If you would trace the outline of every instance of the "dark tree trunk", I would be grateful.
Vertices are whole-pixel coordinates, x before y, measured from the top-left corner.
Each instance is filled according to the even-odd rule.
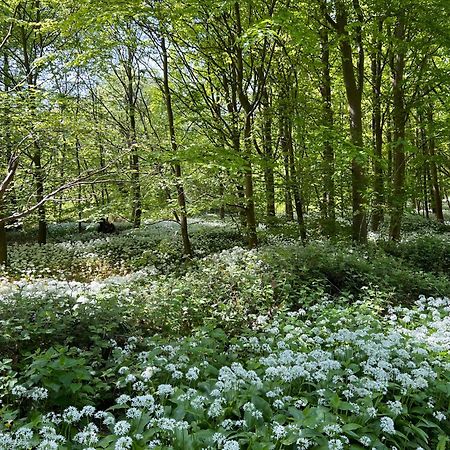
[[[244,132],[245,158],[245,167],[244,171],[246,207],[246,216],[248,239],[249,248],[253,248],[258,245],[255,209],[253,183],[253,175],[251,157],[252,148],[251,137],[251,116],[247,113]]]
[[[7,238],[6,234],[5,223],[1,221],[0,226],[0,266],[3,265],[7,265]],[[1,200],[0,202],[0,218],[2,218],[3,214],[3,204]]]
[[[35,153],[33,158],[35,173],[34,171],[35,179],[36,199],[36,203],[42,202],[44,195],[44,176],[41,158],[41,150],[37,144],[35,147]],[[43,245],[47,243],[47,230],[46,211],[45,204],[41,204],[38,208],[38,244]]]
[[[326,132],[323,151],[323,162],[324,184],[322,214],[323,230],[326,235],[331,236],[335,235],[336,227],[335,194],[334,171],[335,171],[335,158],[333,145],[331,136],[334,122],[332,104],[331,76],[330,71],[330,56],[328,28],[324,25],[320,30],[322,73],[320,88],[323,106],[323,121]],[[321,6],[321,15],[324,20],[328,14],[326,1],[322,1]]]
[[[431,106],[428,110],[428,115],[427,119],[429,128],[428,149],[430,170],[433,194],[435,214],[438,221],[444,223],[444,218],[442,204],[442,198],[439,183],[438,171],[436,162],[435,157],[435,145],[434,132],[432,128],[433,122],[433,111]]]
[[[393,158],[393,190],[391,204],[390,238],[395,241],[399,241],[401,236],[401,225],[405,201],[405,165],[406,161],[405,154],[405,136],[406,114],[404,102],[404,89],[403,82],[405,63],[405,57],[403,48],[399,47],[394,56],[392,62],[393,86],[393,123],[394,127]],[[396,22],[394,34],[401,46],[405,37],[405,23],[403,15],[399,15]]]
[[[219,193],[221,201],[220,207],[219,210],[219,216],[221,220],[224,220],[225,218],[225,199],[224,201],[225,189],[224,185],[221,181],[219,187]]]
[[[294,213],[292,201],[291,188],[291,181],[289,165],[289,158],[288,154],[284,156],[285,178],[285,214],[286,218],[290,221],[294,221]]]
[[[347,28],[348,24],[346,5],[341,0],[336,0],[336,22],[338,34],[340,35],[340,49],[342,62],[343,76],[350,116],[350,132],[354,155],[352,162],[352,208],[353,212],[352,225],[352,238],[354,242],[365,243],[367,240],[367,202],[365,197],[366,193],[367,183],[363,162],[365,159],[363,138],[362,107],[362,85],[364,77],[364,56],[360,34],[359,26],[357,27],[359,59],[357,68],[358,74],[355,74],[355,68],[353,62],[353,52]]]
[[[372,125],[374,156],[374,161],[373,165],[374,169],[374,199],[372,221],[372,230],[377,232],[384,219],[384,188],[383,157],[382,153],[383,141],[383,133],[381,107],[382,101],[381,95],[382,79],[383,72],[382,67],[382,43],[380,35],[383,27],[383,22],[379,18],[375,49],[371,58],[373,94],[372,92],[373,103]]]
[[[183,244],[183,252],[185,256],[192,257],[192,249],[188,231],[186,200],[182,179],[182,172],[180,162],[176,162],[173,166],[176,181],[176,185],[178,204],[180,211],[180,225]],[[168,54],[166,46],[165,38],[161,38],[161,46],[163,61],[164,91],[168,120],[170,141],[171,141],[171,147],[175,157],[178,150],[178,146],[176,137],[171,93],[169,83],[169,75]]]

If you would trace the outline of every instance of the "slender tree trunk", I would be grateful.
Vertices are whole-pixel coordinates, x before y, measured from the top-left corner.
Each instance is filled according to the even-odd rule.
[[[40,203],[44,197],[44,177],[42,164],[41,157],[41,151],[38,143],[35,147],[35,151],[33,159],[34,165],[35,186],[36,192],[36,203]],[[46,211],[45,204],[38,207],[38,244],[43,245],[47,243],[47,230]]]
[[[391,205],[390,237],[392,240],[399,241],[401,236],[401,225],[405,201],[405,171],[406,167],[405,148],[405,136],[406,114],[404,103],[404,88],[403,83],[405,63],[404,49],[400,47],[403,44],[405,36],[405,20],[403,15],[398,15],[395,27],[395,36],[399,43],[399,47],[394,55],[392,63],[393,81],[393,113],[394,135],[393,164],[394,162],[393,185],[393,191]]]
[[[252,248],[257,247],[258,243],[256,225],[256,220],[253,185],[253,174],[251,158],[252,149],[251,134],[252,121],[251,116],[247,113],[246,118],[244,133],[245,157],[244,179],[246,204],[246,216],[248,240],[249,247]]]
[[[372,95],[373,101],[372,124],[374,155],[374,199],[372,221],[372,230],[377,232],[384,218],[384,180],[383,165],[382,161],[383,133],[381,109],[382,100],[381,96],[382,78],[382,42],[380,36],[383,26],[383,22],[379,18],[375,49],[371,57],[373,94]]]
[[[3,265],[7,265],[8,254],[7,251],[7,238],[6,234],[5,223],[1,221],[0,226],[0,266]],[[3,216],[3,201],[4,200],[0,199],[0,218],[4,217]]]
[[[269,221],[275,217],[275,191],[274,172],[273,168],[274,162],[272,135],[272,120],[270,106],[270,99],[266,88],[263,94],[263,138],[264,160],[264,176],[266,200],[266,214]]]
[[[33,67],[32,52],[30,49],[30,38],[33,47],[42,45],[42,40],[38,40],[37,36],[29,34],[23,25],[20,29],[21,35],[21,42],[23,53],[23,63],[26,74],[27,86],[29,97],[32,118],[34,119],[36,107],[36,98],[35,91],[37,88],[38,74],[37,69]],[[39,143],[36,141],[34,145],[34,153],[32,159],[34,167],[35,189],[35,196],[36,202],[41,202],[44,197],[44,170],[42,164],[42,153]],[[47,233],[46,210],[45,204],[43,204],[37,209],[38,217],[38,243],[42,245],[47,243]],[[40,23],[40,5],[38,0],[35,5],[36,9],[36,14],[35,19],[36,23]]]
[[[433,111],[431,106],[428,110],[428,117],[427,117],[429,129],[428,134],[428,152],[430,159],[430,169],[433,192],[434,203],[436,219],[440,222],[444,222],[443,210],[442,205],[442,198],[439,184],[439,180],[437,166],[435,159],[435,144],[434,133],[432,129],[433,119]]]
[[[367,240],[367,202],[365,197],[366,193],[367,183],[363,161],[365,160],[363,136],[362,93],[362,85],[364,77],[364,55],[361,41],[359,47],[358,78],[355,74],[355,68],[353,64],[353,51],[350,42],[350,37],[347,30],[348,23],[346,7],[342,0],[336,0],[336,21],[338,33],[340,36],[340,49],[342,62],[343,76],[350,116],[350,134],[354,155],[352,159],[352,208],[353,212],[352,227],[352,238],[354,242],[365,243]]]
[[[245,197],[244,186],[240,183],[236,185],[237,198],[238,200],[239,218],[240,224],[242,228],[247,229],[247,219],[245,203]]]
[[[126,90],[128,122],[129,129],[128,134],[128,147],[130,151],[130,166],[132,182],[132,220],[134,228],[139,228],[141,224],[142,210],[139,158],[137,142],[136,119],[136,101],[138,96],[137,92],[139,88],[136,84],[133,63],[134,65],[134,51],[129,45],[127,48],[127,59],[125,63],[125,71],[127,79]]]
[[[176,183],[177,195],[180,212],[180,224],[183,243],[183,251],[185,256],[192,257],[192,249],[188,231],[188,227],[186,201],[184,189],[182,181],[182,171],[180,162],[176,162],[173,164]],[[176,137],[171,93],[169,83],[169,73],[168,54],[166,46],[165,38],[161,38],[161,46],[163,61],[164,91],[168,120],[170,141],[171,141],[171,147],[175,158],[177,154],[178,148]]]
[[[77,192],[78,196],[77,200],[78,206],[78,230],[80,234],[82,231],[82,188],[81,183],[78,187]],[[77,170],[77,174],[79,178],[81,175],[81,170],[80,151],[81,145],[79,140],[77,137],[76,142],[76,154]]]
[[[244,86],[244,62],[240,39],[242,38],[242,30],[240,6],[239,2],[234,2],[234,8],[236,23],[236,33],[234,45],[235,57],[235,62],[234,66],[236,74],[236,84],[239,101],[245,112],[244,137],[244,159],[245,163],[244,170],[244,180],[246,207],[247,229],[248,244],[250,248],[256,247],[258,243],[256,227],[256,220],[253,185],[252,154],[252,117],[253,107],[249,100],[248,93]]]
[[[285,133],[285,115],[282,108],[279,115],[279,132],[281,137],[280,139],[283,158],[284,166],[284,183],[285,205],[285,212],[286,218],[290,221],[294,221],[294,216],[292,203],[291,184],[290,170],[289,157],[289,151],[287,139]]]
[[[98,144],[99,158],[99,168],[103,170],[105,167],[105,154],[104,156],[105,151],[104,146],[102,140],[101,133],[98,131],[100,127],[97,110],[96,109],[96,99],[93,91],[92,93],[92,116],[94,121],[96,125],[96,136]],[[102,207],[109,203],[109,194],[107,189],[105,185],[101,184],[101,191]]]
[[[330,56],[328,28],[324,25],[320,30],[322,71],[321,84],[320,88],[323,107],[323,121],[326,132],[323,151],[323,164],[324,182],[323,205],[322,209],[323,215],[323,230],[327,236],[332,236],[335,234],[336,228],[335,195],[334,170],[335,172],[335,158],[333,145],[331,137],[334,122],[332,104],[332,95],[330,67]],[[326,1],[321,1],[321,14],[323,19],[326,20],[327,10],[327,6]]]
[[[285,178],[285,187],[284,185],[285,193],[285,215],[288,221],[294,221],[294,213],[292,201],[291,187],[291,181],[289,163],[289,158],[288,154],[284,156]]]
[[[238,200],[239,218],[242,228],[247,229],[247,216],[246,211],[245,192],[244,185],[239,182],[236,186],[237,198]],[[241,145],[239,133],[237,125],[234,127],[233,138],[233,147],[236,155],[239,155],[241,152]],[[244,177],[243,173],[241,177]],[[241,172],[238,174],[241,175]]]
[[[292,135],[292,124],[289,118],[285,118],[285,130],[284,134],[288,151],[291,177],[291,187],[295,205],[298,225],[301,239],[304,244],[307,240],[307,236],[305,223],[303,209],[303,203],[300,191],[300,182],[297,175],[297,171],[294,150]]]
[[[10,79],[9,60],[7,53],[3,54],[3,71],[4,77],[3,79],[4,91],[7,97],[4,102],[3,107],[4,121],[2,125],[4,130],[3,135],[3,145],[5,149],[6,159],[5,163],[9,164],[12,154],[12,141],[10,119],[11,104],[8,100],[8,94],[12,88]],[[7,203],[3,198],[4,203],[16,208],[17,200],[14,185],[14,181],[12,181],[8,190],[8,199]]]
[[[223,182],[220,182],[219,189],[219,193],[221,200],[221,202],[219,210],[219,216],[221,220],[224,220],[225,218],[225,202],[224,198],[225,192],[225,188]]]
[[[427,169],[426,164],[423,169],[423,186],[424,206],[424,210],[425,214],[424,214],[427,219],[429,219],[429,207],[428,192],[427,173]]]

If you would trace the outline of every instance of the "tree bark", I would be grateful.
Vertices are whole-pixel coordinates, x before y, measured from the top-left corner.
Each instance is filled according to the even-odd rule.
[[[270,99],[266,88],[264,89],[262,102],[263,104],[263,138],[264,160],[264,177],[265,185],[266,207],[266,214],[269,221],[273,219],[276,213],[275,208],[275,186],[273,165],[274,165],[273,145],[272,138],[272,120],[270,106]]]
[[[77,193],[78,197],[77,199],[78,209],[78,230],[80,234],[82,231],[82,187],[80,184],[77,189]],[[78,138],[77,138],[75,143],[76,151],[77,173],[78,177],[82,176],[81,175],[81,167],[80,152],[81,144]]]
[[[432,129],[433,119],[433,110],[431,105],[428,110],[428,116],[427,118],[429,130],[428,133],[429,138],[428,141],[428,152],[430,160],[430,170],[433,192],[434,204],[436,219],[440,222],[444,223],[444,217],[443,213],[442,200],[441,192],[439,182],[438,171],[436,162],[435,157],[436,157],[434,133]]]
[[[382,42],[380,36],[383,26],[383,22],[379,18],[375,49],[371,57],[372,77],[372,97],[373,101],[372,122],[373,143],[374,153],[374,161],[373,165],[374,171],[374,181],[373,185],[374,191],[374,199],[372,219],[372,228],[376,233],[384,219],[384,188],[383,157],[382,151],[383,143],[383,133],[381,107],[382,101],[381,95],[382,79],[383,72],[382,67]]]
[[[333,145],[331,135],[333,128],[332,90],[330,68],[330,54],[328,28],[323,25],[320,30],[321,51],[322,73],[320,89],[323,107],[323,122],[325,130],[325,138],[323,150],[323,162],[324,184],[322,213],[323,213],[322,221],[323,223],[322,227],[325,235],[332,236],[335,234],[336,228],[335,195],[334,170],[335,172],[335,158]],[[328,13],[326,1],[321,1],[321,13],[322,19],[326,19]]]
[[[234,8],[236,23],[236,33],[234,45],[235,57],[234,67],[236,72],[236,77],[237,91],[240,104],[245,112],[244,137],[244,188],[246,205],[247,233],[249,247],[253,248],[258,245],[255,209],[253,184],[252,155],[252,114],[254,105],[251,104],[246,90],[244,87],[244,65],[243,52],[240,41],[242,37],[242,32],[241,15],[239,2],[234,2]]]
[[[38,73],[35,67],[33,67],[32,55],[29,46],[29,40],[33,36],[32,44],[36,46],[37,40],[37,36],[28,34],[26,29],[22,25],[21,30],[21,41],[23,53],[23,65],[26,73],[27,87],[29,95],[30,106],[32,113],[32,117],[35,116],[36,100],[35,89],[37,89]],[[42,153],[39,143],[35,140],[34,147],[34,153],[32,157],[32,161],[34,166],[35,190],[35,196],[37,204],[44,199],[44,170],[42,164]],[[42,245],[47,243],[47,237],[46,207],[44,203],[37,209],[38,215],[38,243]],[[40,18],[40,6],[39,1],[35,4],[36,12],[35,21],[39,24]],[[42,39],[39,39],[39,45],[42,45]],[[24,12],[25,14],[25,5]]]
[[[0,266],[3,265],[7,265],[8,256],[7,249],[7,238],[6,234],[5,223],[1,221],[0,226]],[[0,219],[3,215],[3,201],[0,200]]]
[[[284,169],[284,191],[285,215],[288,221],[294,221],[294,214],[292,202],[290,169],[289,156],[289,148],[285,132],[285,117],[284,108],[282,107],[279,113],[279,130],[281,149],[283,157]]]
[[[258,244],[256,225],[256,221],[253,184],[253,174],[251,158],[252,147],[251,138],[251,132],[252,122],[251,116],[247,113],[244,131],[244,138],[245,154],[244,158],[245,162],[244,174],[245,186],[246,210],[246,216],[248,239],[249,248],[255,248]]]
[[[393,190],[391,204],[390,238],[395,241],[399,241],[401,236],[401,225],[405,201],[405,187],[404,189],[406,164],[405,151],[405,136],[406,112],[404,102],[404,88],[403,83],[404,79],[405,57],[403,46],[405,35],[405,18],[401,12],[397,18],[394,33],[397,43],[397,50],[392,60],[393,106],[393,123],[394,127],[393,158]]]
[[[288,153],[291,177],[291,189],[293,195],[300,235],[302,242],[305,243],[307,239],[306,227],[304,218],[303,205],[300,189],[300,182],[297,175],[297,171],[294,150],[292,135],[292,123],[289,117],[285,117],[285,127],[284,136],[286,143]]]
[[[185,256],[190,257],[192,256],[192,249],[188,231],[186,200],[183,183],[182,182],[182,171],[180,162],[178,161],[173,164],[174,173],[175,177],[178,203],[180,210],[180,225],[183,244],[183,252]],[[176,138],[173,109],[172,104],[172,98],[169,83],[169,74],[168,53],[164,36],[161,40],[161,46],[163,61],[164,94],[165,98],[169,129],[169,134],[172,150],[175,157],[178,150],[178,144]]]
[[[352,238],[354,242],[363,243],[367,242],[367,202],[365,197],[366,193],[367,183],[364,167],[364,162],[365,158],[363,137],[362,90],[364,75],[364,55],[362,45],[362,40],[358,38],[359,50],[359,59],[357,68],[358,74],[355,74],[355,68],[353,62],[353,50],[350,41],[350,37],[347,30],[348,22],[346,6],[341,0],[336,0],[336,25],[338,33],[340,37],[340,49],[342,62],[343,76],[350,118],[350,134],[354,155],[352,159],[352,209],[353,213],[352,224]],[[356,33],[360,38],[360,31]]]
[[[127,77],[126,84],[127,113],[128,117],[128,147],[130,151],[130,165],[132,184],[132,220],[134,228],[139,228],[141,224],[142,210],[139,158],[137,142],[136,119],[136,103],[138,96],[137,92],[139,88],[136,84],[134,69],[134,63],[135,57],[133,48],[129,45],[127,47],[127,57],[124,66],[126,77]]]
[[[44,197],[44,176],[41,157],[41,151],[39,146],[36,142],[35,147],[35,152],[33,157],[34,169],[35,182],[36,196],[36,203],[40,203]],[[47,232],[46,209],[44,202],[37,210],[38,214],[38,243],[41,245],[45,245],[47,242]]]

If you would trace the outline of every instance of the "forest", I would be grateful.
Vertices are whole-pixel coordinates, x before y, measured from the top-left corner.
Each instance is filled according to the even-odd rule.
[[[450,443],[450,0],[0,0],[0,450],[145,450],[150,449],[223,450],[449,450]]]

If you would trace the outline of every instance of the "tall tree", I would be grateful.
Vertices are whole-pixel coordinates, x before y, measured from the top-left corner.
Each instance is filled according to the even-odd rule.
[[[352,24],[355,30],[355,39],[357,47],[357,64],[354,66],[352,41],[349,31],[349,15],[347,4],[342,0],[335,0],[336,22],[328,14],[328,21],[332,23],[338,34],[342,65],[342,71],[350,118],[350,135],[353,148],[352,167],[352,208],[353,212],[352,225],[352,237],[354,241],[364,243],[367,239],[367,183],[365,169],[365,157],[363,133],[363,121],[362,98],[363,91],[365,54],[363,46],[362,27],[364,20],[361,7],[358,0],[353,0],[353,11],[357,18],[356,22]]]
[[[395,46],[394,54],[391,61],[393,102],[393,112],[394,139],[393,146],[393,190],[391,202],[391,211],[390,234],[391,239],[396,241],[400,240],[401,234],[401,224],[404,206],[406,200],[405,195],[405,172],[406,168],[405,145],[405,129],[407,117],[405,106],[404,81],[405,59],[405,34],[406,32],[405,15],[403,11],[399,11],[396,20],[394,32]]]

